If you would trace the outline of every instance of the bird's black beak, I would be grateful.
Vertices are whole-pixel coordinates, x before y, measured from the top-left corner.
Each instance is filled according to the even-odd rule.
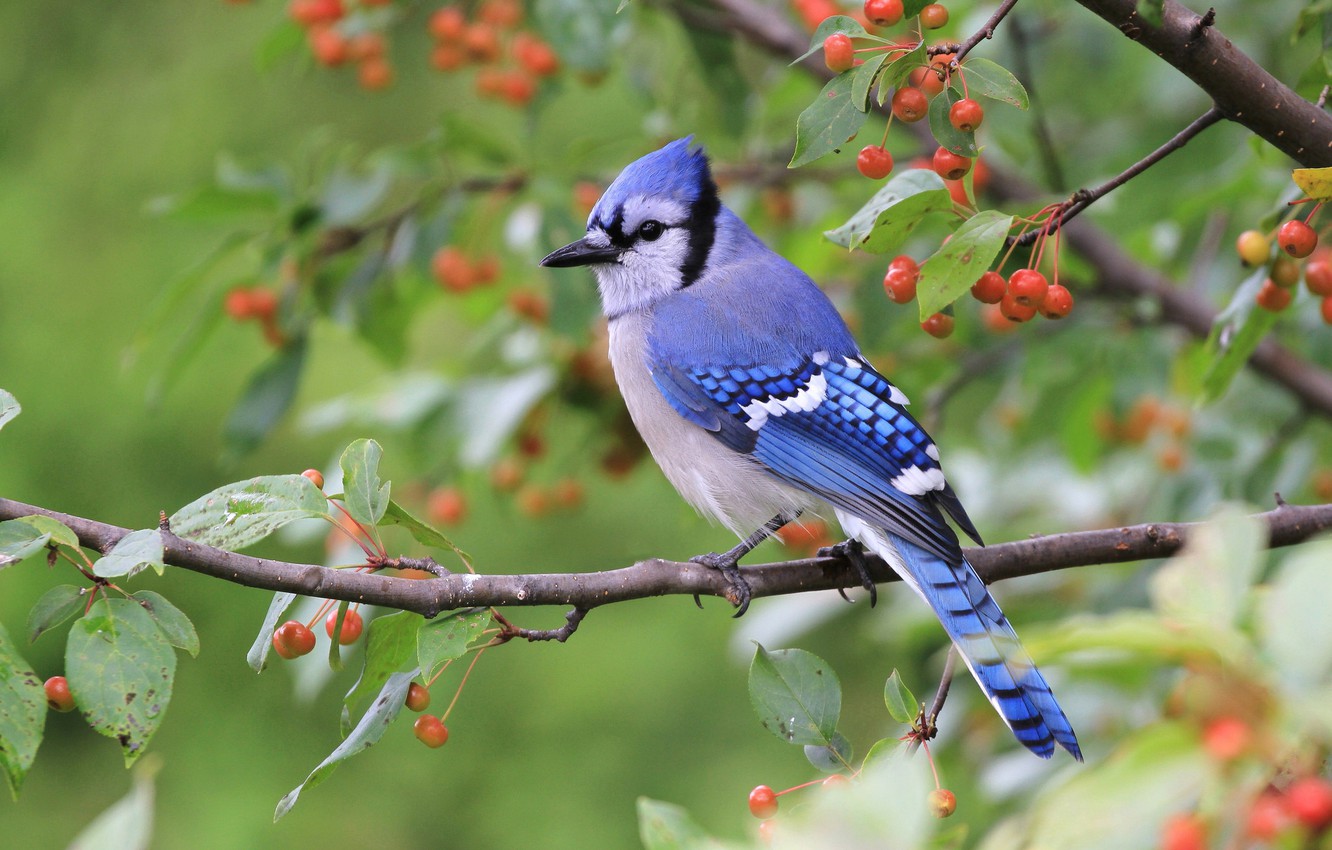
[[[540,265],[548,267],[574,267],[613,262],[618,258],[621,250],[613,246],[593,246],[584,239],[579,239],[552,252],[540,261]]]

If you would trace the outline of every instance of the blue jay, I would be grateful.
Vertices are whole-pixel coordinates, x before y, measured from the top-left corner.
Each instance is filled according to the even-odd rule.
[[[868,363],[832,303],[809,277],[769,248],[720,200],[706,157],[688,136],[628,164],[591,211],[584,237],[545,256],[542,266],[589,266],[595,275],[609,327],[611,365],[633,421],[666,477],[695,509],[721,522],[744,540],[737,548],[698,559],[723,571],[745,606],[749,591],[735,566],[739,558],[801,512],[832,509],[850,540],[843,548],[872,590],[859,545],[880,556],[931,606],[990,701],[1021,743],[1042,758],[1052,756],[1056,742],[1081,761],[1078,739],[1044,679],[1022,647],[1013,629],[970,564],[945,516],[978,543],[980,537],[945,477],[934,442],[906,410],[907,397]]]

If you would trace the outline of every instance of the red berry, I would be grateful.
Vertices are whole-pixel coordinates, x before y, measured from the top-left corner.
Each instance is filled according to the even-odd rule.
[[[913,86],[901,86],[895,92],[891,100],[891,108],[894,116],[900,120],[909,123],[914,123],[924,118],[928,113],[928,98],[922,90]]]
[[[307,27],[335,22],[344,16],[345,12],[341,0],[293,0],[289,7],[289,16],[299,24]]]
[[[584,494],[584,487],[575,479],[566,477],[557,481],[553,488],[552,493],[555,501],[561,508],[574,508],[583,502]]]
[[[936,338],[941,339],[950,336],[954,328],[954,317],[943,313],[935,313],[920,324],[923,331]]]
[[[1277,286],[1269,277],[1256,295],[1256,303],[1262,308],[1271,312],[1280,312],[1290,305],[1293,296],[1290,290]]]
[[[433,715],[422,715],[413,723],[413,730],[416,737],[428,747],[435,748],[443,746],[448,738],[448,730],[440,718]]]
[[[1320,311],[1323,321],[1327,324],[1332,325],[1332,297],[1324,297],[1320,303]]]
[[[1276,837],[1291,823],[1284,798],[1277,793],[1262,793],[1254,800],[1250,807],[1245,828],[1246,835],[1268,842]]]
[[[1035,316],[1037,309],[1034,305],[1021,303],[1017,301],[1010,288],[1005,294],[999,303],[999,309],[1002,315],[1011,322],[1018,323],[1029,321]]]
[[[279,656],[289,660],[306,655],[314,649],[316,639],[312,631],[302,623],[293,620],[285,623],[275,630],[273,637],[273,646]]]
[[[373,91],[385,88],[392,83],[394,75],[392,67],[389,63],[381,58],[372,58],[362,62],[358,67],[358,82],[364,89]]]
[[[1203,731],[1203,746],[1212,757],[1220,761],[1231,761],[1242,755],[1248,748],[1252,738],[1252,732],[1248,724],[1236,717],[1219,717],[1207,724]]]
[[[322,490],[324,483],[324,478],[321,472],[316,469],[307,469],[300,474],[311,481],[317,488]]]
[[[529,483],[521,487],[514,496],[515,503],[520,513],[530,517],[538,517],[546,515],[551,509],[551,498],[546,489],[538,485]]]
[[[936,789],[928,794],[927,803],[932,814],[937,818],[945,818],[950,816],[956,811],[956,799],[954,793],[946,789]]]
[[[905,13],[903,0],[867,0],[864,4],[864,15],[871,23],[877,26],[893,26],[901,21]]]
[[[484,23],[477,23],[467,27],[462,36],[462,44],[469,56],[478,61],[484,63],[494,62],[500,58],[501,52],[501,45],[498,33],[492,26]]]
[[[849,36],[843,33],[836,33],[825,38],[823,47],[825,62],[828,68],[835,72],[840,73],[851,68],[854,63],[854,50],[852,42]]]
[[[355,642],[363,632],[364,624],[362,617],[355,610],[347,609],[338,638],[339,644],[348,645]],[[325,629],[328,636],[332,639],[337,622],[338,612],[335,608],[327,616],[325,622]]]
[[[435,11],[431,16],[428,23],[428,29],[434,38],[441,41],[459,41],[467,30],[466,16],[463,10],[457,6],[445,6]]]
[[[433,522],[445,525],[455,525],[461,522],[467,516],[467,506],[465,497],[462,491],[455,487],[440,487],[432,491],[427,498],[427,506],[426,511],[428,519]]]
[[[909,302],[915,298],[916,289],[920,274],[919,267],[912,258],[906,255],[900,255],[891,262],[884,278],[884,285],[885,291],[889,298],[896,303],[904,304]]]
[[[1278,231],[1278,243],[1284,252],[1293,257],[1300,259],[1309,256],[1317,245],[1318,238],[1316,232],[1307,224],[1297,219],[1293,219],[1284,223]]]
[[[1039,307],[1039,312],[1047,319],[1060,319],[1068,315],[1073,307],[1073,297],[1067,288],[1060,284],[1053,284],[1048,287],[1046,294]]]
[[[1198,816],[1191,814],[1180,814],[1171,817],[1165,824],[1162,831],[1161,850],[1207,850],[1207,833],[1205,825]]]
[[[1049,285],[1047,280],[1043,274],[1033,269],[1020,269],[1010,276],[1008,292],[1016,303],[1026,306],[1039,307],[1048,293]]]
[[[1320,830],[1332,824],[1332,783],[1321,777],[1311,776],[1296,780],[1286,791],[1286,810],[1295,819],[1307,827],[1316,830]]]
[[[1332,260],[1322,259],[1313,259],[1305,266],[1304,277],[1307,288],[1312,294],[1322,297],[1332,296]]]
[[[1236,249],[1242,263],[1247,266],[1256,266],[1266,263],[1270,253],[1270,241],[1264,234],[1256,230],[1246,230],[1239,235],[1236,242]]]
[[[748,800],[749,809],[754,817],[763,820],[770,818],[777,814],[779,804],[773,789],[765,785],[756,786],[750,793]]]
[[[446,246],[439,249],[433,256],[431,262],[432,272],[441,287],[451,292],[460,293],[470,290],[475,284],[475,277],[471,263],[460,249],[450,246]]]
[[[75,705],[66,677],[62,676],[54,676],[47,679],[44,684],[45,695],[49,709],[61,712],[68,712],[74,709]]]
[[[1002,275],[994,271],[986,271],[971,288],[971,293],[976,300],[988,304],[996,304],[1001,301],[1007,289],[1007,284]]]
[[[250,288],[238,287],[227,292],[224,301],[224,311],[232,320],[243,321],[252,318],[256,315]]]
[[[428,689],[419,683],[411,682],[405,700],[405,704],[408,709],[415,712],[422,712],[430,705],[430,693]]]
[[[931,3],[922,8],[919,14],[922,27],[926,29],[937,29],[946,25],[949,19],[949,14],[947,9],[942,4],[936,3]]]
[[[514,36],[512,51],[515,57],[528,72],[537,77],[550,76],[558,71],[560,64],[558,56],[552,48],[538,37],[529,33],[521,32]]]
[[[971,159],[952,152],[940,146],[936,151],[932,159],[932,169],[946,180],[959,180],[969,171],[972,165]]]
[[[862,175],[871,179],[882,179],[890,173],[893,167],[893,159],[891,155],[884,147],[876,145],[870,145],[863,148],[857,156],[857,168]]]
[[[987,329],[995,333],[1008,333],[1015,330],[1017,322],[1011,320],[1003,313],[1000,304],[987,304],[982,309],[982,322]]]
[[[308,41],[311,53],[317,62],[327,67],[336,67],[345,63],[349,57],[347,40],[335,27],[319,25],[311,28],[308,32]]]
[[[968,97],[958,101],[951,106],[949,112],[950,123],[958,130],[962,132],[973,132],[981,125],[984,115],[983,106],[978,102]]]

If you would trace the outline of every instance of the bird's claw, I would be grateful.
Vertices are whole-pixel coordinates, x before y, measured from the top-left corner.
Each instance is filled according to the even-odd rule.
[[[864,554],[863,546],[857,540],[849,539],[831,546],[820,548],[817,553],[819,557],[832,557],[846,560],[854,567],[858,574],[862,586],[869,592],[870,606],[874,607],[877,602],[877,586],[870,573],[868,560]],[[839,592],[846,598],[845,594],[839,587]]]
[[[690,561],[720,572],[727,583],[726,598],[737,610],[733,616],[737,618],[743,616],[747,610],[752,597],[751,588],[738,567],[735,560],[725,555],[713,552],[693,557]]]

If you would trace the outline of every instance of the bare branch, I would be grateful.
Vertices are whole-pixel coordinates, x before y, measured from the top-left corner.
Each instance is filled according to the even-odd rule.
[[[729,587],[722,573],[696,563],[649,559],[621,569],[590,573],[505,575],[456,574],[419,580],[252,557],[205,546],[164,531],[165,563],[244,586],[378,605],[433,616],[443,611],[467,608],[556,605],[573,608],[563,629],[513,635],[534,640],[567,638],[587,611],[606,604],[666,595],[710,595],[724,598]],[[1196,523],[1158,523],[1093,531],[1064,533],[966,550],[967,557],[987,582],[1075,567],[1165,557],[1178,552]],[[860,576],[848,562],[835,558],[812,558],[747,566],[743,570],[754,598],[859,586]],[[1273,510],[1256,516],[1269,527],[1269,545],[1277,547],[1297,544],[1332,526],[1332,505],[1296,506],[1281,503]],[[70,526],[84,546],[106,553],[131,530],[0,498],[0,521],[32,515],[49,516]],[[895,574],[880,559],[869,557],[870,576],[879,583],[897,580]]]

